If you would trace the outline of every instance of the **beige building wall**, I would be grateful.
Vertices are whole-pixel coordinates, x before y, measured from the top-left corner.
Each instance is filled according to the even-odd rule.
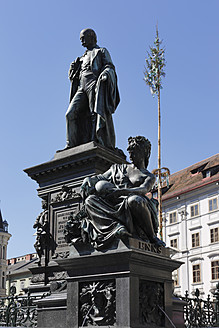
[[[209,158],[173,174],[170,178],[170,187],[167,192],[163,194],[163,237],[168,247],[172,248],[173,252],[173,259],[178,260],[183,262],[182,266],[174,273],[173,277],[175,286],[174,290],[176,294],[183,296],[187,290],[190,295],[194,295],[196,289],[199,289],[201,296],[206,299],[209,294],[213,299],[216,286],[219,282],[219,153]]]
[[[38,259],[38,257],[36,253],[31,253],[33,254],[29,254],[14,258],[8,259],[7,277],[6,278],[7,282],[6,283],[6,294],[9,295],[11,286],[15,286],[16,288],[16,295],[20,295],[24,294],[23,288],[28,288],[30,284],[32,275],[30,269],[29,271],[29,267],[34,266]]]
[[[6,294],[6,282],[7,264],[7,248],[8,242],[11,236],[7,231],[3,231],[3,229],[1,229],[0,232],[0,297],[5,296]]]

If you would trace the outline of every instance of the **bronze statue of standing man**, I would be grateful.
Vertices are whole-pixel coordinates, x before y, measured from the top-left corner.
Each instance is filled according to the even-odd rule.
[[[71,82],[70,103],[66,113],[67,133],[67,143],[65,149],[73,147],[92,141],[94,141],[106,147],[113,149],[115,148],[115,135],[112,116],[120,100],[117,84],[117,78],[114,66],[109,53],[106,48],[102,48],[97,45],[97,40],[96,33],[91,29],[83,29],[80,34],[80,39],[83,46],[87,49],[83,55],[70,64],[69,77]]]

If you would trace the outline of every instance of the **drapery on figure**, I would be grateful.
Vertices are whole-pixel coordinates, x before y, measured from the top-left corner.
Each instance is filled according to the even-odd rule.
[[[115,72],[115,68],[113,64],[109,53],[106,48],[100,48],[97,44],[97,40],[96,33],[91,29],[83,29],[80,34],[80,39],[83,46],[87,48],[83,56],[79,57],[70,65],[69,78],[71,82],[70,103],[66,115],[67,143],[65,149],[77,146],[90,141],[95,141],[102,145],[112,149],[115,149],[115,133],[112,119],[112,115],[116,109],[120,100],[117,84],[117,77]]]
[[[153,187],[155,180],[155,176],[147,170],[151,149],[151,145],[149,140],[141,136],[128,138],[128,150],[132,164],[113,164],[110,169],[103,174],[85,178],[81,187],[85,199],[84,206],[80,212],[67,223],[66,230],[66,238],[67,242],[77,243],[78,241],[89,242],[94,248],[99,249],[107,248],[114,239],[129,236],[153,243],[160,247],[166,244],[156,237],[158,230],[157,208],[158,202],[154,199],[149,199],[146,195]]]

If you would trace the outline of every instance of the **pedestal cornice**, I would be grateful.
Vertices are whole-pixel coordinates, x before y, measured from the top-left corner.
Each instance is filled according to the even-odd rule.
[[[109,168],[112,164],[117,163],[126,163],[125,157],[121,155],[118,151],[114,151],[106,148],[94,142],[91,142],[80,146],[57,152],[52,160],[26,169],[23,171],[27,173],[30,178],[34,180],[38,183],[40,187],[50,185],[54,179],[54,183],[62,182],[71,178],[75,178],[80,177],[82,172],[85,176],[89,171],[93,172],[94,167],[96,172],[103,172]]]

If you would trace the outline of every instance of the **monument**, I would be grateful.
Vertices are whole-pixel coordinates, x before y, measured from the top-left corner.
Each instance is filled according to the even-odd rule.
[[[171,260],[169,251],[158,237],[157,201],[146,196],[155,182],[155,176],[147,170],[151,147],[149,140],[142,136],[130,137],[128,141],[128,148],[131,164],[126,161],[124,154],[115,147],[115,136],[112,119],[112,114],[118,105],[119,99],[115,69],[107,49],[96,46],[96,33],[90,29],[84,29],[80,35],[81,42],[87,49],[84,55],[71,64],[69,76],[72,83],[70,103],[66,116],[67,124],[67,144],[64,150],[57,152],[51,161],[26,169],[26,173],[39,184],[38,195],[43,201],[43,211],[36,220],[34,227],[38,229],[35,246],[40,258],[39,265],[31,268],[33,276],[30,288],[32,292],[42,293],[50,289],[52,294],[38,302],[38,327],[117,327],[124,328],[157,327],[171,327],[167,317],[172,318],[172,271],[178,268],[181,263]]]
[[[100,144],[111,149],[115,149],[115,133],[112,119],[112,115],[116,109],[120,100],[117,84],[117,78],[114,66],[109,53],[106,48],[100,48],[97,44],[97,40],[96,33],[91,29],[83,29],[80,34],[80,39],[83,46],[87,49],[83,55],[72,62],[69,71],[69,78],[71,82],[70,101],[69,107],[66,114],[67,138],[66,148],[71,148],[90,141],[96,141]]]

